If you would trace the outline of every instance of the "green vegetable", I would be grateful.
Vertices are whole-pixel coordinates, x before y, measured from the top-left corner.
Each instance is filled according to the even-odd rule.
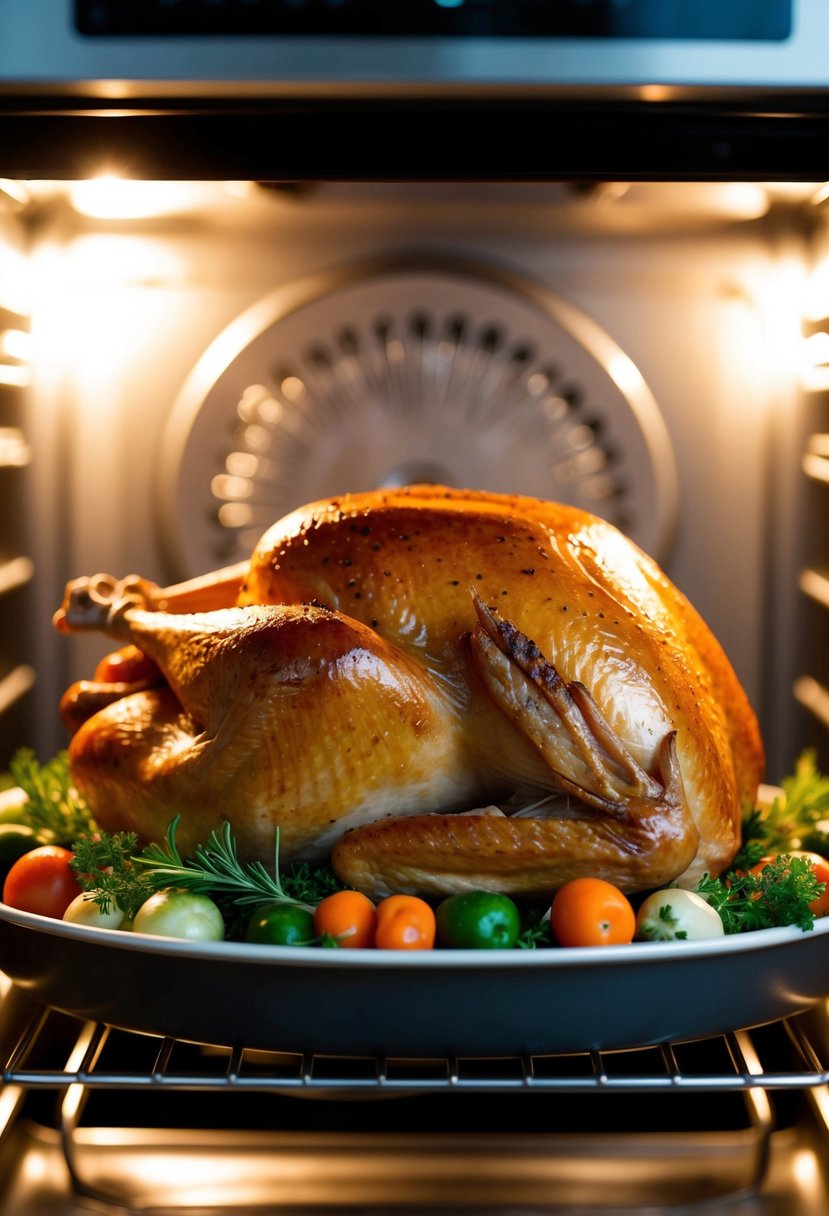
[[[452,948],[501,949],[511,948],[516,945],[521,929],[520,915],[516,904],[507,896],[499,893],[483,891],[471,891],[455,894],[442,901],[436,911],[437,939],[440,946]]]
[[[253,914],[248,924],[245,937],[248,943],[280,945],[309,945],[316,939],[313,915],[310,911],[300,906],[281,903],[276,903],[264,906]]]
[[[13,782],[24,791],[28,799],[21,809],[19,821],[35,830],[42,843],[69,846],[79,837],[94,830],[95,826],[90,810],[72,783],[67,752],[62,750],[52,759],[42,764],[38,762],[33,751],[27,748],[17,749],[10,762],[9,771]]]
[[[821,826],[829,817],[829,777],[817,772],[815,751],[807,750],[797,760],[794,773],[781,782],[782,794],[777,796],[767,810],[752,808],[744,818],[742,847],[732,863],[734,870],[748,870],[767,854],[773,856],[797,849],[812,849],[823,854],[827,847],[816,842],[816,837],[826,839],[826,829],[821,830]]]
[[[143,904],[136,914],[133,927],[136,932],[166,937],[205,941],[221,941],[225,935],[224,921],[217,905],[208,896],[182,890],[164,889],[158,891]]]
[[[757,874],[746,871],[734,871],[721,878],[703,877],[696,889],[720,915],[727,934],[795,924],[805,931],[813,929],[815,918],[809,906],[823,891],[824,885],[817,878],[807,858],[783,854],[771,861]]]

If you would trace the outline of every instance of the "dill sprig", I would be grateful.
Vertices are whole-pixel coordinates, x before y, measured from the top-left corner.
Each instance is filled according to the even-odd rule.
[[[78,838],[95,830],[95,824],[90,809],[73,784],[70,772],[68,754],[64,749],[48,761],[40,763],[31,748],[19,748],[10,760],[9,769],[13,782],[24,790],[29,801],[20,810],[20,822],[32,828],[40,838],[51,844],[68,845]]]
[[[134,865],[143,868],[143,875],[154,890],[172,887],[197,893],[226,898],[236,906],[249,906],[272,902],[281,902],[312,909],[311,905],[287,894],[279,876],[279,831],[275,832],[274,875],[270,874],[261,862],[240,863],[230,823],[225,821],[219,831],[212,831],[206,843],[198,845],[192,857],[183,859],[175,843],[180,816],[176,816],[169,826],[163,843],[152,843],[131,860]]]

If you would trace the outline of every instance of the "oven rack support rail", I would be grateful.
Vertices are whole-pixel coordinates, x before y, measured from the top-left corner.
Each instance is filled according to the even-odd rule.
[[[200,1049],[173,1039],[133,1034],[149,1048],[148,1064],[140,1069],[108,1066],[106,1048],[113,1029],[99,1022],[76,1022],[77,1034],[63,1063],[32,1063],[53,1011],[32,1005],[4,1062],[0,1086],[26,1091],[80,1086],[86,1089],[292,1092],[382,1091],[408,1093],[454,1090],[486,1092],[523,1091],[566,1093],[689,1091],[817,1090],[829,1085],[829,1067],[814,1045],[800,1015],[779,1022],[791,1051],[783,1063],[764,1061],[754,1033],[743,1029],[697,1043],[668,1043],[626,1050],[580,1052],[563,1055],[520,1055],[496,1058],[458,1057],[415,1059],[396,1057],[358,1057],[251,1051],[244,1047]],[[181,1067],[178,1056],[198,1050],[197,1068],[189,1058]],[[702,1066],[695,1055],[702,1045],[706,1053]]]

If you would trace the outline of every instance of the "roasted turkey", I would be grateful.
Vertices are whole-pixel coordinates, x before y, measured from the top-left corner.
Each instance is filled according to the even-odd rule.
[[[685,886],[726,867],[738,847],[741,815],[762,777],[763,753],[756,718],[728,660],[700,616],[654,563],[609,523],[571,507],[530,498],[419,486],[350,495],[311,504],[287,516],[265,534],[248,562],[166,590],[134,576],[120,581],[103,575],[70,583],[55,623],[62,630],[98,629],[150,657],[160,674],[137,684],[77,684],[63,698],[74,778],[102,827],[160,840],[175,815],[182,814],[178,840],[185,851],[229,819],[242,857],[272,860],[277,825],[282,859],[328,857],[342,880],[375,896],[398,890],[438,895],[472,887],[543,896],[577,875],[599,875],[631,892],[677,880]]]

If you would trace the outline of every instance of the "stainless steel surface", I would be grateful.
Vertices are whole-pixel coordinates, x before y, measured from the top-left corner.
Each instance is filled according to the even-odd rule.
[[[11,988],[0,1006],[0,1058],[5,1061],[0,1099],[0,1208],[2,1216],[69,1216],[93,1206],[95,1210],[124,1212],[352,1210],[367,1211],[449,1210],[643,1212],[727,1211],[742,1216],[825,1216],[827,1145],[825,1063],[811,1040],[823,1041],[826,1010],[752,1033],[643,1051],[523,1060],[387,1060],[234,1052],[123,1034],[44,1012],[23,993]],[[579,1064],[594,1077],[589,1097],[578,1089]],[[36,1100],[43,1092],[56,1093],[57,1107]],[[607,1085],[614,1073],[624,1088],[615,1096]]]

